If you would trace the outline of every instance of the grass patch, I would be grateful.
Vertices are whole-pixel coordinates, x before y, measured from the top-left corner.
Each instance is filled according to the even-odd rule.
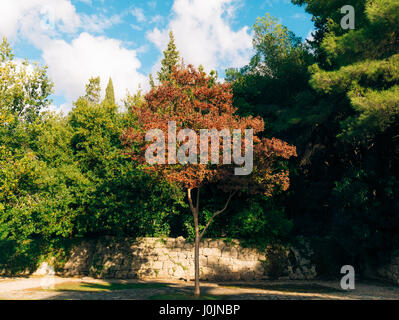
[[[217,296],[209,295],[202,295],[199,297],[195,297],[194,295],[181,293],[182,294],[162,294],[151,296],[147,299],[150,300],[221,300],[221,298]]]
[[[118,290],[123,290],[146,289],[150,289],[167,287],[167,285],[162,283],[100,283],[78,282],[64,282],[66,283],[61,283],[54,286],[54,289],[47,289],[53,291],[75,291],[86,292],[106,292]]]

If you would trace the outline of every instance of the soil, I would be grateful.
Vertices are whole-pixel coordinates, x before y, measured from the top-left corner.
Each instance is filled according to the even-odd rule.
[[[0,278],[0,299],[5,300],[132,300],[159,299],[163,296],[172,297],[190,296],[193,291],[193,282],[179,282],[146,280],[102,280],[90,278],[33,277],[26,278]],[[286,280],[282,281],[232,282],[215,283],[201,282],[201,294],[207,297],[212,297],[216,299],[257,300],[364,300],[399,300],[399,286],[377,282],[357,282],[354,290],[341,290],[339,282],[327,281],[303,281]]]

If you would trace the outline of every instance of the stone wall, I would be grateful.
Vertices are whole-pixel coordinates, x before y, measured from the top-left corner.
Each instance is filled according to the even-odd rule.
[[[102,278],[120,278],[171,279],[192,280],[194,276],[194,244],[187,241],[183,238],[167,238],[115,239],[106,237],[98,240],[85,240],[73,248],[69,259],[59,273],[65,276],[88,276]],[[202,239],[200,250],[200,276],[202,280],[252,280],[268,278],[267,270],[270,264],[266,253],[254,249],[241,247],[238,241],[227,242],[223,240]],[[291,249],[286,251],[287,262],[281,275],[287,278],[300,279],[310,279],[316,276],[315,267],[311,265],[308,259],[302,258],[299,250]]]
[[[378,277],[389,281],[396,284],[399,284],[399,250],[395,250],[395,251],[391,253],[390,260],[387,264],[381,266],[377,269],[377,273]]]

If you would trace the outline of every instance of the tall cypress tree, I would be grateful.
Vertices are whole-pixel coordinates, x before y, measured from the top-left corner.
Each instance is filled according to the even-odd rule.
[[[110,105],[114,105],[115,103],[114,88],[112,80],[112,79],[110,76],[108,84],[106,88],[105,102]]]
[[[164,82],[170,79],[170,75],[172,71],[172,67],[177,65],[179,61],[180,57],[175,45],[174,36],[172,31],[170,31],[169,34],[169,42],[166,50],[164,52],[163,50],[164,57],[161,62],[161,69],[158,73],[158,79],[160,82]]]

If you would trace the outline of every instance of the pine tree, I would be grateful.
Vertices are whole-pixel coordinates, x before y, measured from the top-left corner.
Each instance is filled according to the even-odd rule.
[[[114,88],[112,80],[112,79],[110,76],[108,84],[106,88],[106,93],[104,102],[107,104],[111,105],[115,105],[115,101]]]
[[[150,72],[149,77],[149,81],[151,88],[154,88],[155,87],[155,83],[152,75]]]
[[[179,53],[176,48],[173,32],[171,30],[169,33],[169,42],[166,50],[163,52],[164,56],[163,60],[161,62],[161,69],[159,73],[158,71],[158,79],[160,82],[164,82],[169,80],[170,79],[170,75],[172,71],[172,67],[176,66],[180,60]]]
[[[385,131],[389,128],[396,125],[399,118],[399,45],[397,40],[399,35],[399,3],[391,0],[363,0],[365,19],[360,19],[361,23],[357,23],[356,30],[344,32],[339,29],[338,22],[336,22],[337,27],[332,26],[328,29],[322,44],[329,66],[327,71],[314,64],[311,69],[313,75],[310,83],[317,91],[335,97],[346,95],[351,106],[346,118],[342,122],[343,131],[340,136],[365,141],[372,145],[375,135]]]

